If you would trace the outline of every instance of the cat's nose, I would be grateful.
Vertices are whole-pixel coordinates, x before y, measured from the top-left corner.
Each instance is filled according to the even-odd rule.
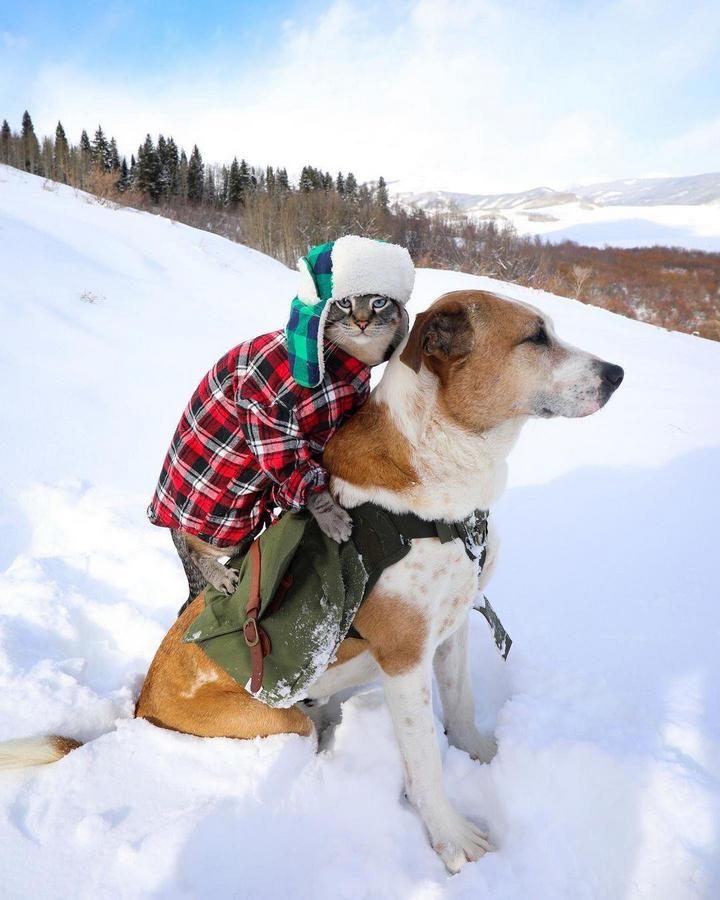
[[[356,320],[356,325],[361,329],[359,330],[364,331],[367,327],[369,323],[368,321],[360,321]]]

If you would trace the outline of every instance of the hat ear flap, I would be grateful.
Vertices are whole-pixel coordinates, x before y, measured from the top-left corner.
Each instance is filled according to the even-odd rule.
[[[301,257],[298,261],[299,278],[297,296],[302,302],[308,305],[315,305],[321,300],[318,295],[316,283],[311,269],[308,262],[305,257]]]

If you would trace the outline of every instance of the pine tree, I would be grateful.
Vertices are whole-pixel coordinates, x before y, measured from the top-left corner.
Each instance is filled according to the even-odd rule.
[[[162,199],[166,199],[170,197],[172,189],[172,175],[168,151],[168,146],[164,137],[161,133],[158,138],[157,147],[158,169],[158,179],[159,195]]]
[[[276,177],[276,183],[279,190],[283,193],[290,193],[290,187],[289,180],[286,168],[282,168],[278,169]]]
[[[109,168],[112,171],[119,172],[121,165],[115,137],[112,137],[109,144],[108,154]]]
[[[54,179],[67,183],[70,172],[70,150],[64,129],[59,120],[56,128],[55,137],[53,167]]]
[[[40,148],[29,112],[26,109],[22,118],[21,145],[22,167],[25,171],[37,174],[40,167]]]
[[[159,176],[160,172],[159,159],[151,137],[148,133],[143,145],[138,148],[137,171],[135,183],[139,191],[154,202],[158,201],[160,194]]]
[[[239,171],[240,193],[240,202],[244,203],[247,196],[253,186],[253,177],[247,163],[244,158],[240,161]]]
[[[364,183],[359,187],[358,194],[358,202],[362,205],[366,205],[371,203],[372,199],[372,194],[370,189],[366,183]]]
[[[276,190],[276,178],[274,170],[272,166],[267,166],[265,176],[265,185],[266,189],[269,194],[274,194]]]
[[[209,205],[214,205],[217,201],[214,173],[212,167],[208,166],[205,170],[205,175],[203,189],[203,201]]]
[[[204,168],[201,155],[196,144],[191,154],[188,165],[187,180],[187,199],[193,202],[200,202],[203,198],[203,176]]]
[[[79,145],[81,177],[82,179],[86,175],[90,168],[92,160],[92,147],[87,132],[83,129],[81,136]]]
[[[188,171],[189,167],[186,153],[182,149],[180,157],[177,174],[177,179],[176,196],[183,202],[187,201],[188,197]]]
[[[375,194],[375,201],[377,205],[383,212],[387,212],[389,205],[389,196],[386,183],[384,177],[380,176],[377,183]]]
[[[0,131],[0,163],[8,164],[10,162],[11,148],[11,139],[12,133],[8,122],[4,118]]]
[[[126,158],[123,156],[120,166],[118,180],[116,185],[119,192],[123,192],[127,190],[130,184],[130,171],[127,164]]]
[[[345,191],[345,180],[342,172],[339,170],[336,180],[336,190],[339,195],[344,195]]]
[[[95,170],[100,172],[109,170],[109,146],[101,126],[97,127],[92,146],[92,166]]]
[[[230,167],[228,175],[227,201],[230,205],[234,205],[240,202],[243,192],[243,187],[240,174],[240,167],[235,156]]]
[[[299,190],[304,193],[310,193],[313,189],[313,176],[311,167],[307,166],[304,166],[301,173],[299,184]]]
[[[353,173],[349,172],[345,180],[345,186],[344,193],[347,198],[351,200],[357,200],[358,192],[358,188],[357,181]]]
[[[167,141],[166,150],[166,157],[168,173],[168,180],[169,184],[168,191],[170,196],[176,197],[178,189],[178,175],[179,157],[178,148],[173,138],[169,137]]]
[[[327,192],[334,190],[335,186],[333,178],[329,172],[325,172],[325,173],[322,177],[322,188]]]

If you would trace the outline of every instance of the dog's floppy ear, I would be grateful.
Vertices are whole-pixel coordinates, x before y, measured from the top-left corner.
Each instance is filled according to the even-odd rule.
[[[457,303],[435,311],[429,310],[417,316],[406,345],[399,359],[416,372],[419,371],[424,357],[428,357],[440,363],[447,362],[455,362],[467,356],[474,344],[474,334],[467,307],[463,304]]]

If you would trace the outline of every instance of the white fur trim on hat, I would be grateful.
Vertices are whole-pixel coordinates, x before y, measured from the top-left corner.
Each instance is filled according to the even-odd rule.
[[[303,303],[313,306],[320,302],[320,298],[318,297],[314,280],[307,262],[303,256],[298,261],[299,280],[297,296]]]
[[[332,248],[332,299],[338,299],[354,295],[375,294],[386,296],[402,304],[407,304],[414,286],[415,270],[411,257],[406,248],[393,244],[353,235],[349,235],[338,239]]]

